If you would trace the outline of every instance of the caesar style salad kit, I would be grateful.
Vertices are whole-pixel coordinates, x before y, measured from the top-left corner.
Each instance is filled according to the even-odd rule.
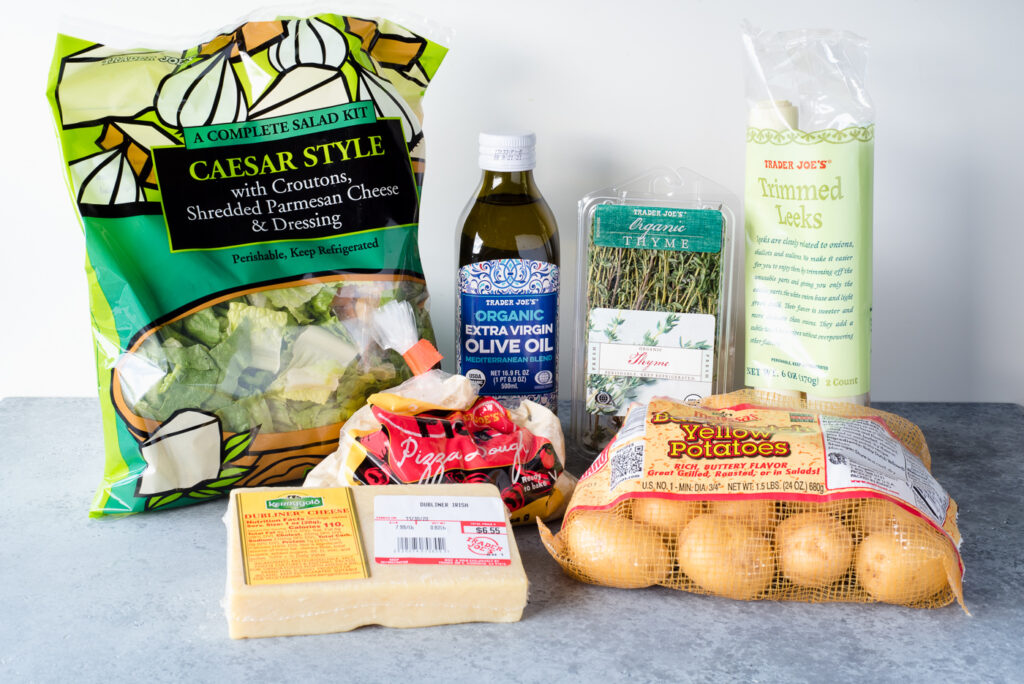
[[[59,35],[48,89],[72,193],[85,235],[90,301],[107,456],[104,482],[91,509],[97,515],[177,506],[221,495],[231,488],[295,481],[336,448],[341,425],[374,392],[407,380],[411,373],[402,355],[374,344],[368,327],[373,311],[393,300],[410,302],[423,337],[433,338],[418,247],[418,206],[426,160],[419,102],[447,49],[386,20],[324,14],[311,17],[248,22],[180,50],[128,49]]]
[[[930,474],[930,455],[919,428],[898,417],[866,407],[869,371],[873,111],[863,89],[866,43],[844,31],[744,32],[750,62],[746,206],[725,188],[689,169],[655,168],[579,201],[571,393],[571,440],[566,444],[554,404],[559,278],[555,222],[532,182],[535,135],[521,130],[482,134],[480,198],[495,229],[459,257],[481,272],[465,334],[486,334],[495,387],[515,390],[528,381],[550,386],[550,397],[490,397],[479,370],[453,376],[440,370],[418,242],[419,205],[426,160],[421,99],[446,55],[445,32],[412,30],[381,17],[326,13],[247,21],[176,49],[125,48],[60,34],[47,84],[68,183],[83,231],[106,459],[93,517],[167,509],[228,495],[226,611],[232,638],[319,633],[376,624],[400,627],[519,619],[528,598],[528,580],[510,526],[537,521],[541,541],[567,574],[581,581],[623,588],[657,585],[734,599],[873,602],[932,608],[963,600],[956,502]],[[566,455],[574,452],[588,459],[577,481]],[[733,372],[745,333],[745,378]],[[741,320],[740,273],[746,274],[746,319]],[[746,258],[738,231],[745,208]],[[755,389],[731,393],[744,379]],[[565,514],[559,532],[546,527]]]

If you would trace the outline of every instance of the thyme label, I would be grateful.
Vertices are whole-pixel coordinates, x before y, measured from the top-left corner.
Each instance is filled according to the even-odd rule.
[[[696,210],[607,204],[596,207],[594,217],[593,243],[598,246],[714,253],[721,253],[723,216],[718,210],[702,209]]]

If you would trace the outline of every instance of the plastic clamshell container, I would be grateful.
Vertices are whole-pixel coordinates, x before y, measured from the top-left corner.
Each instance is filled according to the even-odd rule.
[[[733,390],[733,377],[740,377],[736,367],[736,332],[739,324],[742,268],[741,241],[734,236],[742,208],[737,197],[724,187],[688,169],[654,168],[626,182],[588,194],[578,204],[578,255],[574,327],[571,434],[586,455],[595,455],[621,427],[628,404],[662,394],[677,399],[696,399]],[[675,286],[689,282],[686,266],[701,259],[681,256],[701,251],[708,255],[702,262],[712,264],[717,256],[717,306],[686,306],[684,288]],[[607,289],[621,290],[623,265],[633,269],[637,295],[634,306],[615,308],[602,306],[612,295]],[[645,298],[644,287],[661,277],[659,294]],[[706,311],[715,310],[713,321]]]

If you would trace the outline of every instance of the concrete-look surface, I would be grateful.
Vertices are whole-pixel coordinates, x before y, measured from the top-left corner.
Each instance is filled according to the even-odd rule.
[[[230,641],[220,603],[225,583],[224,499],[161,513],[97,520],[86,515],[103,470],[98,401],[87,399],[15,399],[0,400],[0,612],[0,681],[401,682],[530,682],[695,681],[814,682],[1021,681],[1024,669],[1019,643],[1024,630],[1024,496],[1020,487],[1024,470],[1024,407],[1008,404],[880,404],[920,424],[933,457],[933,473],[959,503],[969,618],[955,605],[928,611],[881,605],[738,602],[657,588],[627,591],[584,585],[566,577],[542,547],[534,527],[517,528],[516,535],[531,584],[531,599],[521,622],[513,624],[469,624],[406,630],[367,627],[345,634]]]

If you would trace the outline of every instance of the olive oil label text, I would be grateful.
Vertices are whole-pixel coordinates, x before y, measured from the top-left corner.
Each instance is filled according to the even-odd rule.
[[[499,259],[464,266],[459,273],[460,333],[463,339],[459,347],[459,372],[474,382],[482,396],[524,396],[539,403],[548,404],[556,389],[558,283],[558,267],[552,264],[533,260]]]

